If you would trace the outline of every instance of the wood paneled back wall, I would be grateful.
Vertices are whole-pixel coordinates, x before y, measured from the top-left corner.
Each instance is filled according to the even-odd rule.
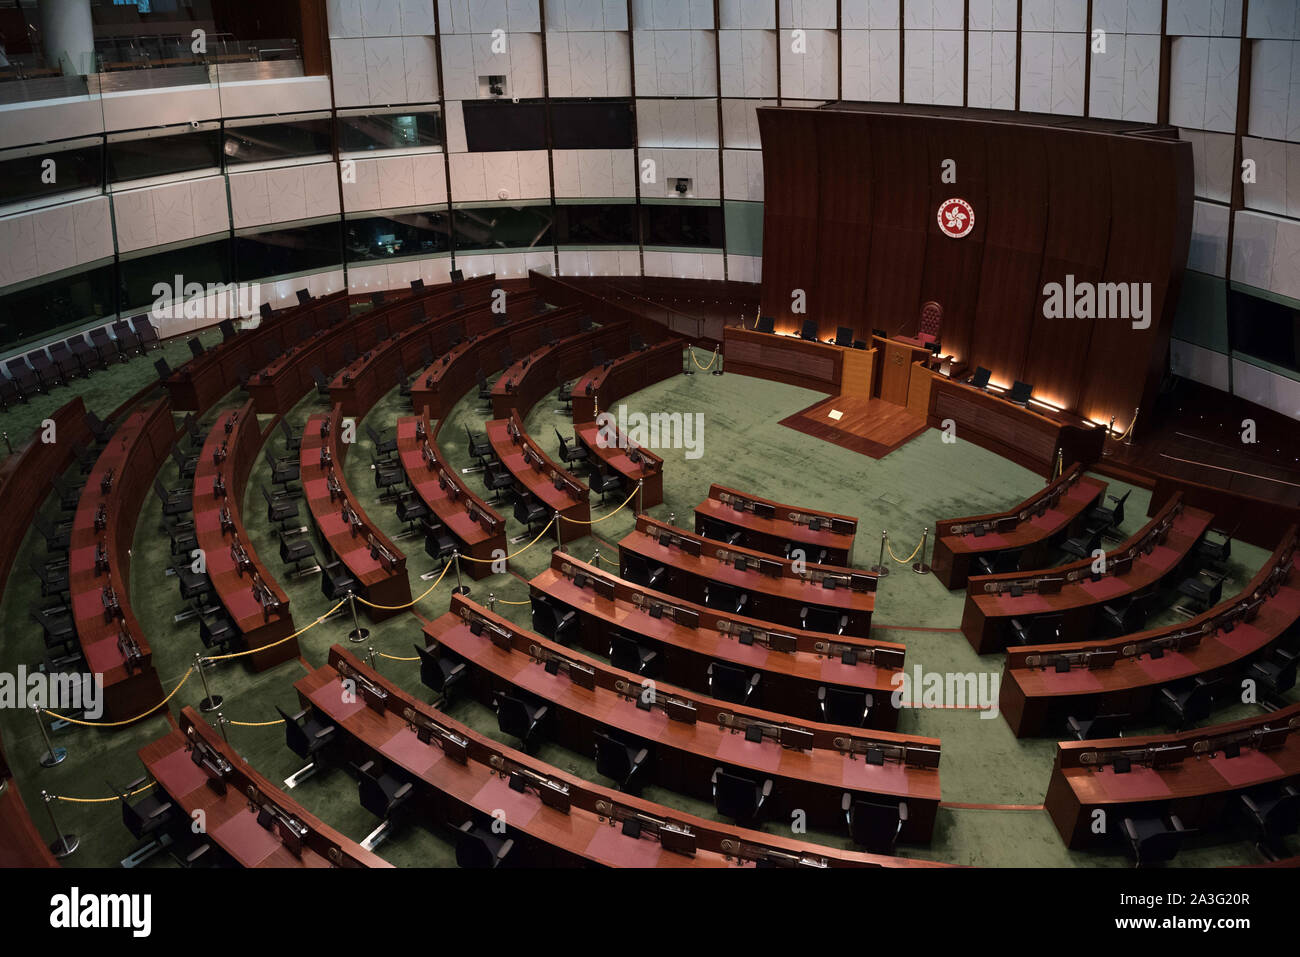
[[[994,382],[1006,386],[1018,378],[1035,385],[1035,396],[1100,422],[1126,427],[1135,407],[1148,407],[1166,367],[1170,328],[1189,246],[1193,206],[1192,150],[1172,128],[939,108],[848,104],[820,109],[760,108],[765,185],[762,312],[776,317],[778,331],[797,331],[804,317],[816,319],[824,337],[847,325],[865,340],[874,328],[914,336],[922,303],[933,300],[944,306],[942,348],[968,364],[989,367]],[[1077,282],[1151,282],[1151,327],[1139,331],[1126,319],[1046,318],[1043,287],[1071,274]],[[975,209],[975,229],[959,240],[939,230],[936,213],[943,200],[965,199]],[[791,311],[796,288],[807,294],[807,316]],[[956,162],[956,183],[942,182],[943,162]]]

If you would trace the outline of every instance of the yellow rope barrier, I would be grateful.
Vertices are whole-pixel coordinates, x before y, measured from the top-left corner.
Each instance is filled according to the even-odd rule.
[[[106,798],[80,798],[57,795],[51,795],[52,799],[68,803],[83,804],[102,804],[115,802],[121,800],[121,796],[117,796]],[[150,782],[142,787],[128,793],[126,797],[134,797],[150,789],[154,786],[155,782]]]
[[[438,577],[426,591],[408,603],[401,605],[391,606],[375,604],[358,595],[354,595],[355,600],[373,609],[392,611],[409,609],[434,591],[445,576],[451,566],[449,562],[443,568]]]
[[[341,600],[327,612],[320,616],[311,623],[290,635],[271,644],[248,650],[216,656],[205,656],[203,660],[211,662],[228,660],[242,657],[256,653],[263,652],[292,640],[305,633],[320,624],[341,607],[347,600]]]
[[[44,713],[49,714],[59,719],[76,725],[92,727],[118,727],[133,723],[149,715],[163,707],[175,696],[188,680],[195,670],[192,665],[173,690],[157,705],[132,718],[113,722],[89,722],[65,716],[53,711],[45,710]]]
[[[701,365],[696,358],[693,350],[693,346],[688,346],[688,351],[694,364],[702,371],[709,371],[718,359],[719,353],[715,351],[709,364],[706,366]]]
[[[619,563],[606,558],[602,555],[603,556],[598,556],[600,560],[604,562],[608,565],[615,568],[621,567]]]
[[[379,657],[394,661],[411,662],[419,660],[418,656],[414,657],[402,657],[389,655],[381,652],[375,652]]]
[[[521,601],[510,601],[503,599],[497,598],[496,602],[501,604],[514,605],[529,605],[531,600]]]
[[[526,551],[538,542],[550,529],[556,520],[553,515],[552,518],[535,539],[513,554],[505,556],[505,560],[509,560],[521,554]],[[480,559],[469,556],[462,555],[461,558],[468,561],[484,564],[490,564],[498,559]]]
[[[244,727],[264,727],[285,724],[284,719],[278,719],[270,721],[260,722],[246,722],[230,720],[226,719],[225,723],[235,726]]]
[[[888,539],[886,539],[886,547],[891,558],[896,562],[900,564],[910,564],[919,552],[925,539],[924,535],[922,540],[914,550],[912,554],[905,559],[900,559],[893,553],[892,548],[889,544]]]
[[[584,521],[569,519],[565,519],[574,524],[578,524],[590,526],[600,523],[612,517],[628,505],[639,489],[635,487],[632,492],[624,502],[615,509],[599,519],[588,521]]]

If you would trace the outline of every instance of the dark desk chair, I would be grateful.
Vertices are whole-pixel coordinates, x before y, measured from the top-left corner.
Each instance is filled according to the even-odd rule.
[[[1197,574],[1182,580],[1178,586],[1178,593],[1188,599],[1191,610],[1198,613],[1218,604],[1222,599],[1222,592],[1225,576],[1215,574],[1204,570]]]
[[[459,868],[490,869],[500,866],[507,858],[514,845],[513,839],[503,837],[494,833],[488,828],[476,826],[472,820],[466,822],[459,827],[459,835],[456,846],[456,860]]]
[[[623,577],[633,583],[651,589],[656,589],[663,583],[667,569],[661,565],[655,565],[643,557],[635,553],[629,552],[623,558]]]
[[[93,469],[97,460],[95,455],[83,444],[79,441],[73,443],[72,449],[74,457],[77,462],[79,473],[84,476],[89,474]]]
[[[33,523],[45,541],[47,552],[54,553],[67,552],[70,542],[70,530],[66,528],[61,528],[38,511],[33,517]]]
[[[557,370],[556,375],[556,399],[563,407],[562,412],[569,413],[572,411],[572,390],[576,380],[566,379],[562,371]]]
[[[41,582],[41,594],[43,598],[60,595],[69,592],[69,578],[67,566],[53,567],[41,564],[34,556],[29,554],[29,567]]]
[[[200,453],[194,453],[187,455],[183,453],[178,445],[173,444],[170,451],[170,456],[177,468],[179,477],[183,480],[192,482],[198,463]]]
[[[546,596],[535,596],[531,603],[531,621],[533,630],[544,637],[562,644],[569,645],[576,636],[578,624],[576,611]]]
[[[490,405],[492,401],[492,387],[488,382],[482,368],[477,370],[476,376],[478,384],[478,389],[477,396],[480,401]]]
[[[178,582],[181,598],[192,606],[192,612],[177,616],[177,622],[191,617],[202,617],[204,600],[211,592],[213,586],[207,573],[193,571],[191,565],[186,562],[174,566],[174,572]]]
[[[516,498],[513,510],[513,514],[515,519],[526,526],[529,535],[534,534],[551,519],[552,513],[543,503],[530,493],[520,492]]]
[[[129,321],[143,352],[152,349],[160,349],[162,345],[156,329],[149,320],[147,316],[136,316]]]
[[[267,520],[276,525],[283,531],[288,522],[297,520],[299,516],[299,508],[298,503],[295,499],[273,493],[263,484],[260,489],[267,504]]]
[[[1241,794],[1240,801],[1248,820],[1255,828],[1257,842],[1261,849],[1277,857],[1285,856],[1283,842],[1300,827],[1300,788],[1294,785],[1285,785],[1279,788],[1273,785]]]
[[[559,445],[560,460],[566,464],[588,460],[588,450],[575,439],[567,439],[555,428],[555,432]]]
[[[174,559],[190,556],[199,548],[197,537],[192,527],[186,528],[174,526],[168,529],[170,547],[170,555]]]
[[[286,419],[282,417],[279,421],[279,429],[281,433],[286,451],[293,453],[297,453],[301,451],[302,436],[301,431],[296,431],[291,427]]]
[[[1056,643],[1061,640],[1064,617],[1060,614],[1034,616],[1026,622],[1021,619],[1010,619],[1011,642],[1020,646]]]
[[[751,779],[730,773],[719,766],[714,772],[711,781],[713,798],[716,810],[722,815],[747,826],[757,825],[766,802],[772,793],[773,783],[771,779],[765,779],[760,783]]]
[[[987,555],[979,555],[975,557],[976,575],[989,575],[1004,574],[1018,571],[1023,549],[1012,549],[1010,550],[994,552]]]
[[[399,396],[404,397],[410,397],[412,390],[412,382],[403,364],[399,361],[396,374],[396,379]]]
[[[1122,736],[1124,727],[1132,717],[1130,714],[1099,714],[1091,718],[1067,717],[1066,726],[1072,736],[1078,741],[1117,738]]]
[[[297,481],[300,477],[300,466],[299,459],[295,456],[289,456],[277,458],[272,455],[269,449],[264,449],[264,458],[271,470],[271,481],[273,485],[279,486],[288,492],[290,483]]]
[[[116,425],[100,419],[97,414],[92,411],[86,411],[84,418],[85,423],[97,445],[101,446],[106,445],[116,431]]]
[[[362,847],[373,851],[391,832],[394,815],[412,796],[414,786],[396,769],[388,768],[381,770],[375,761],[371,759],[358,768],[359,799],[362,806],[380,819],[382,823],[361,842]]]
[[[84,488],[84,482],[77,484],[67,483],[56,477],[50,481],[58,499],[60,510],[64,512],[74,512],[79,508],[80,498]]]
[[[222,338],[223,343],[229,341],[237,336],[238,332],[232,321],[228,318],[221,320],[218,325]]]
[[[420,660],[420,670],[421,682],[427,687],[442,696],[444,705],[450,697],[451,691],[468,675],[466,663],[446,653],[441,647],[425,648],[414,644],[415,649]]]
[[[750,673],[746,668],[716,661],[710,663],[707,669],[707,687],[711,697],[737,704],[747,704],[758,689],[761,679],[761,673],[757,672]]]
[[[330,381],[318,366],[312,366],[310,370],[310,374],[316,387],[318,397],[329,399],[330,395]]]
[[[404,524],[408,533],[413,533],[421,520],[427,518],[430,514],[428,507],[415,491],[407,491],[398,495],[396,506],[396,513],[398,520]]]
[[[704,604],[709,607],[721,608],[732,614],[741,614],[749,601],[748,594],[735,587],[720,583],[709,581],[704,585]]]
[[[29,616],[42,627],[44,643],[47,652],[56,652],[62,655],[70,655],[77,649],[78,637],[70,608],[61,604],[46,606],[31,604],[29,608]]]
[[[610,636],[608,655],[611,665],[616,668],[636,675],[650,675],[656,665],[658,654],[655,650],[645,647],[631,638],[618,632],[613,632]]]
[[[522,749],[527,753],[533,753],[538,743],[542,724],[548,713],[548,706],[544,704],[536,705],[514,696],[503,693],[497,696],[496,707],[499,730],[520,740]]]
[[[487,459],[493,455],[493,448],[485,433],[473,433],[466,424],[465,429],[468,442],[468,455],[477,460],[480,466],[485,466]]]
[[[240,634],[229,619],[223,614],[218,614],[211,623],[206,618],[200,617],[200,626],[199,631],[202,644],[210,652],[220,655],[228,654],[240,638]]]
[[[1193,551],[1194,558],[1201,563],[1221,567],[1226,563],[1231,554],[1231,538],[1228,533],[1212,529],[1208,531],[1220,536],[1220,540],[1211,539],[1208,533],[1198,542]]]
[[[1061,546],[1061,550],[1068,556],[1075,559],[1092,559],[1095,551],[1100,547],[1107,526],[1101,524],[1089,525],[1082,533],[1066,539]]]
[[[1284,694],[1296,685],[1297,677],[1297,666],[1300,661],[1300,657],[1282,648],[1275,647],[1249,664],[1246,675],[1254,680],[1265,696],[1271,697]]]
[[[311,562],[314,567],[305,571],[312,572],[319,570],[319,566],[314,564],[316,560],[315,548],[309,536],[305,534],[294,533],[281,530],[279,534],[279,552],[282,563],[289,567],[288,574],[293,579],[304,573],[303,564]]]
[[[372,450],[370,454],[372,463],[373,476],[376,489],[380,494],[380,501],[390,501],[395,497],[400,497],[399,489],[406,484],[406,476],[404,468],[398,463],[381,457]]]
[[[327,749],[337,742],[338,737],[337,726],[322,717],[313,709],[304,709],[290,716],[277,705],[276,710],[284,721],[286,747],[308,764],[285,780],[286,787],[292,788],[317,770],[317,763]]]
[[[1113,507],[1098,506],[1090,509],[1087,515],[1087,521],[1089,525],[1101,525],[1108,529],[1115,529],[1122,525],[1125,519],[1125,504],[1131,493],[1130,489],[1121,496],[1107,495],[1108,500],[1114,503]]]
[[[162,506],[164,522],[170,519],[178,520],[192,511],[192,488],[179,488],[168,489],[164,487],[159,479],[155,477],[153,485],[154,491]]]
[[[849,727],[866,727],[874,702],[874,696],[867,692],[854,689],[820,686],[818,690],[818,703],[821,721],[825,723]]]
[[[1174,731],[1182,731],[1207,718],[1211,709],[1214,685],[1211,681],[1198,675],[1189,682],[1178,682],[1174,686],[1161,688],[1156,700],[1168,718],[1168,722]]]
[[[857,797],[851,792],[843,792],[841,806],[845,815],[848,832],[854,843],[864,848],[870,853],[892,855],[903,825],[908,819],[908,807],[906,802],[882,803]]]
[[[800,610],[800,625],[802,629],[837,635],[842,635],[848,623],[848,615],[841,613],[834,609],[812,606],[803,606]]]
[[[969,381],[970,385],[978,389],[983,390],[987,389],[991,376],[991,370],[981,367],[977,367],[974,372]]]
[[[199,358],[203,356],[206,350],[201,341],[198,337],[193,337],[187,340],[187,344],[194,358]]]
[[[1168,862],[1175,857],[1181,846],[1184,835],[1190,832],[1176,815],[1170,815],[1167,822],[1162,816],[1125,817],[1122,823],[1123,834],[1135,859],[1135,866],[1140,867]]]
[[[188,445],[187,452],[197,452],[205,445],[206,435],[200,427],[196,418],[193,413],[187,413],[184,418],[182,426],[185,432]]]
[[[174,371],[164,357],[154,361],[154,367],[158,375],[159,381],[164,383],[173,376]]]
[[[459,548],[458,540],[452,536],[443,524],[435,521],[428,521],[427,518],[421,523],[425,534],[425,543],[424,548],[426,555],[438,562],[438,568],[443,567],[450,558]]]
[[[733,528],[723,523],[700,516],[697,521],[701,535],[724,543],[728,545],[743,545],[742,539],[743,535],[742,531]]]
[[[619,791],[630,792],[635,790],[632,786],[632,780],[649,755],[648,749],[639,745],[629,745],[601,731],[594,731],[596,772],[615,781]]]
[[[1101,629],[1104,636],[1108,638],[1118,637],[1142,630],[1147,616],[1145,604],[1134,595],[1114,603],[1103,605],[1100,614]]]
[[[495,461],[488,461],[485,466],[483,476],[484,485],[486,490],[494,493],[492,497],[487,504],[494,506],[500,504],[510,496],[514,481],[513,475],[502,463]],[[518,498],[516,502],[516,512],[519,508]],[[522,495],[518,497],[522,499],[526,496]]]
[[[132,867],[142,862],[165,847],[163,839],[169,826],[178,819],[178,811],[161,787],[154,786],[133,804],[129,801],[134,792],[144,787],[149,778],[143,776],[127,785],[120,791],[122,822],[137,841],[149,842],[146,846],[138,849],[122,862],[123,866]]]
[[[322,568],[321,583],[322,594],[327,598],[336,602],[345,598],[350,593],[356,594],[360,592],[358,584],[341,559],[326,563]]]
[[[614,472],[606,472],[593,463],[588,472],[587,483],[589,488],[600,495],[602,505],[606,504],[606,498],[611,493],[621,495],[625,492],[622,476]]]
[[[396,454],[398,447],[396,438],[387,438],[375,431],[371,425],[365,424],[365,430],[374,447],[374,452],[378,455],[388,458]]]

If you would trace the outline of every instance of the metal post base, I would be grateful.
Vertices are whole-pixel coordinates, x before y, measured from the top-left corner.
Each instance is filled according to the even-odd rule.
[[[385,821],[372,831],[361,843],[361,847],[371,852],[384,841],[388,836],[391,826],[389,821]]]
[[[215,711],[220,708],[224,700],[221,695],[212,695],[203,699],[199,705],[200,712],[209,713]]]
[[[888,577],[890,573],[890,567],[883,565],[874,565],[869,568],[869,570],[880,578]]]
[[[128,869],[138,866],[170,846],[172,842],[172,838],[166,834],[161,837],[138,849],[128,856],[120,861],[120,867]]]
[[[479,465],[468,467],[461,470],[462,474],[477,474],[485,471],[485,466]]]
[[[294,789],[300,783],[308,778],[318,770],[318,766],[315,762],[311,762],[288,777],[283,782],[286,789]]]
[[[912,570],[919,575],[925,575],[931,573],[931,567],[923,561],[918,561],[912,565]]]
[[[437,577],[441,572],[441,570],[445,565],[438,568],[422,574],[419,579],[422,581],[430,581]]]
[[[78,849],[79,845],[79,837],[74,834],[64,834],[48,846],[51,853],[55,858],[60,859],[68,857]]]
[[[369,630],[363,627],[359,627],[349,632],[347,636],[350,642],[355,643],[359,643],[368,639],[370,634]]]
[[[64,761],[67,756],[67,749],[60,747],[55,747],[46,752],[40,759],[41,766],[48,768],[56,766]]]

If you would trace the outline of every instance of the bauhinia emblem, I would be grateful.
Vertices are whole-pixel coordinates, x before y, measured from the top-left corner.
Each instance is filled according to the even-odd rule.
[[[974,225],[974,211],[970,204],[960,198],[950,198],[942,203],[939,207],[937,215],[938,225],[945,235],[955,239],[962,238],[969,234],[972,230]]]

